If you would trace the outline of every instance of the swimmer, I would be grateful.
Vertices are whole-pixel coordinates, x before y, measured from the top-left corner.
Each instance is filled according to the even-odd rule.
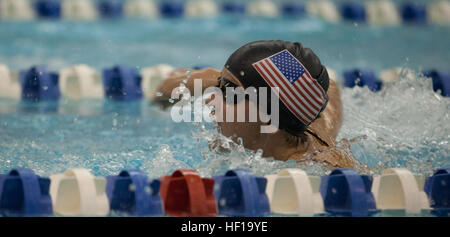
[[[259,121],[255,122],[218,122],[221,131],[224,136],[229,137],[236,142],[237,138],[241,138],[245,148],[255,151],[259,149],[263,150],[262,157],[273,157],[278,160],[295,160],[300,164],[304,164],[308,161],[319,162],[330,168],[337,168],[341,167],[354,168],[356,164],[346,140],[342,140],[347,147],[338,147],[336,140],[343,118],[342,103],[338,86],[334,81],[330,80],[326,69],[311,49],[305,48],[299,42],[274,41],[257,41],[249,43],[239,48],[229,57],[222,70],[207,68],[196,70],[178,69],[172,72],[167,79],[163,81],[157,90],[159,96],[153,96],[154,102],[165,107],[173,89],[177,87],[182,83],[193,93],[194,79],[202,79],[203,90],[209,87],[219,87],[223,92],[225,87],[259,88],[272,86],[276,83],[281,83],[282,76],[269,78],[262,65],[257,63],[264,59],[275,59],[272,69],[276,66],[279,73],[286,66],[295,68],[296,73],[282,75],[296,77],[303,66],[305,77],[309,74],[312,78],[308,85],[308,91],[294,87],[285,89],[290,91],[290,99],[283,98],[283,93],[288,94],[280,88],[279,105],[279,119],[278,130],[273,133],[260,133],[260,126],[269,124]],[[237,104],[226,104],[225,95],[223,98],[225,106],[220,110],[213,113],[226,113],[226,106],[233,106],[237,109]],[[247,116],[249,99],[245,99]],[[297,80],[309,80],[300,76]],[[269,64],[263,64],[268,68]],[[275,82],[270,80],[280,80]]]

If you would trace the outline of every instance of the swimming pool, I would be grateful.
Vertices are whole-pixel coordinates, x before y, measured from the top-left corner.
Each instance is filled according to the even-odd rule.
[[[63,20],[15,21],[0,21],[0,64],[4,64],[14,71],[25,69],[35,64],[44,65],[55,71],[80,63],[87,64],[98,71],[116,64],[125,64],[139,69],[163,63],[178,67],[188,67],[205,64],[221,69],[228,55],[246,42],[263,39],[278,39],[301,42],[304,46],[312,48],[324,64],[341,75],[343,71],[355,68],[366,68],[377,72],[396,67],[402,67],[413,71],[413,76],[403,77],[392,83],[384,84],[380,92],[375,93],[366,88],[341,88],[344,105],[344,123],[338,138],[353,140],[350,147],[357,159],[371,167],[405,167],[416,173],[431,175],[435,168],[450,167],[450,116],[450,99],[433,91],[431,80],[420,76],[421,71],[430,69],[449,70],[450,64],[448,45],[450,30],[448,26],[429,25],[375,26],[352,23],[331,24],[315,17],[266,19],[254,17],[236,17],[221,15],[208,19],[169,19],[165,18],[149,20],[133,19],[97,20],[88,22]],[[260,157],[260,152],[252,153],[234,144],[231,155],[209,151],[207,140],[218,135],[210,123],[174,123],[169,113],[153,106],[145,99],[133,102],[119,102],[97,99],[75,101],[63,97],[57,104],[29,104],[16,99],[0,98],[0,172],[5,173],[16,167],[27,167],[44,176],[60,173],[70,167],[82,167],[90,169],[94,175],[105,176],[119,173],[124,168],[139,168],[152,177],[167,175],[179,168],[194,168],[204,176],[223,174],[227,169],[242,168],[249,169],[257,175],[273,174],[283,168],[302,168],[310,174],[323,175],[330,171],[322,167],[301,167],[293,162],[282,162]],[[379,169],[359,171],[379,174]],[[49,106],[55,109],[50,112],[41,112]]]

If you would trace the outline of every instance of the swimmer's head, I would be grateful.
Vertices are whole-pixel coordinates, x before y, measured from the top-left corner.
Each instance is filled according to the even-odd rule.
[[[224,67],[225,75],[228,74],[228,78],[224,76],[222,79],[227,79],[235,82],[234,84],[245,88],[252,87],[257,89],[263,87],[269,88],[280,82],[280,90],[279,117],[279,129],[283,130],[294,136],[303,136],[309,124],[319,117],[321,112],[325,109],[328,99],[327,92],[329,84],[329,79],[327,71],[318,58],[311,49],[302,47],[301,43],[276,40],[272,41],[257,41],[246,44],[235,51],[228,59]],[[282,77],[289,76],[296,77],[303,67],[306,71],[304,76],[310,76],[310,78],[300,78],[296,84],[292,84],[292,89],[287,88],[289,81],[279,79]],[[274,64],[270,65],[267,63],[256,65],[254,64],[264,59],[271,59]],[[266,100],[270,103],[271,93],[268,91]],[[264,112],[270,114],[270,105]],[[285,98],[280,94],[284,92],[288,99]],[[269,72],[274,75],[270,78]],[[285,70],[283,74],[280,69]],[[260,108],[259,109],[264,110],[267,108]],[[275,82],[272,80],[280,80]]]

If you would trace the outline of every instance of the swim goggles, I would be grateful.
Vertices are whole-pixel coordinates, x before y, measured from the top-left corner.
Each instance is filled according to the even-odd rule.
[[[237,85],[229,80],[221,76],[218,79],[218,86],[224,96],[228,95],[227,94],[226,89],[228,87],[235,89],[242,86]],[[241,94],[240,93],[234,91],[233,94],[234,94],[234,98],[233,103],[235,104],[239,103],[242,99],[242,96],[237,96]],[[247,99],[248,99],[249,95],[246,93],[244,93],[244,98]],[[226,102],[231,102],[230,100],[226,100]]]
[[[226,88],[229,87],[235,88],[239,87],[239,86],[227,79],[221,76],[221,77],[218,78],[218,87],[222,92],[224,96],[226,93]],[[306,132],[313,136],[321,145],[329,147],[329,144],[322,139],[315,133],[309,128],[308,128],[304,131]],[[237,95],[237,93],[233,93],[235,97],[233,101],[235,105],[236,103],[237,105],[239,98]],[[248,98],[248,94],[245,94],[245,98],[247,99]],[[328,103],[328,99],[327,97],[327,101]]]

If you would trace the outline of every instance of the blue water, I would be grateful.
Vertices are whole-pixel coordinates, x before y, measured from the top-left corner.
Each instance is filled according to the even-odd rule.
[[[370,68],[376,71],[400,66],[413,71],[414,77],[402,77],[399,81],[385,86],[380,93],[372,93],[366,88],[346,88],[341,91],[344,104],[344,124],[338,139],[356,139],[350,143],[355,157],[371,169],[361,168],[360,172],[377,173],[380,167],[405,167],[428,176],[436,168],[450,166],[450,100],[432,91],[430,80],[420,76],[421,69],[450,69],[449,39],[450,27],[425,26],[376,27],[349,23],[333,25],[314,18],[269,20],[265,19],[219,17],[207,20],[197,19],[184,20],[174,19],[77,22],[63,21],[13,22],[0,22],[0,64],[6,64],[13,70],[20,70],[35,64],[45,64],[55,71],[80,62],[99,69],[120,63],[140,68],[165,63],[178,67],[188,67],[198,64],[208,64],[217,68],[222,67],[229,54],[246,42],[263,39],[278,39],[302,42],[305,46],[313,49],[325,65],[339,72],[356,67]],[[117,174],[122,168],[140,168],[152,177],[166,175],[179,168],[194,168],[208,176],[219,174],[230,168],[247,168],[259,175],[270,174],[287,167],[300,167],[294,162],[282,162],[260,157],[260,152],[252,153],[222,138],[224,146],[232,146],[233,153],[225,154],[210,151],[207,142],[219,136],[211,123],[174,123],[170,118],[170,113],[150,105],[147,100],[131,103],[112,102],[103,100],[71,101],[63,98],[58,104],[27,104],[13,99],[0,99],[0,172],[4,173],[15,167],[28,167],[45,176],[59,173],[70,167],[90,168],[95,175]],[[330,171],[317,166],[302,167],[310,174],[324,174]]]
[[[23,69],[35,64],[45,64],[56,70],[75,64],[83,63],[99,69],[119,63],[140,68],[162,63],[166,63],[179,68],[199,64],[207,64],[220,69],[231,52],[247,42],[265,39],[278,39],[301,42],[306,47],[312,48],[326,66],[339,71],[355,67],[363,67],[377,71],[398,66],[406,66],[413,69],[450,69],[450,55],[448,48],[450,36],[450,27],[433,25],[423,26],[406,25],[392,27],[384,26],[380,27],[349,23],[335,24],[327,23],[315,18],[288,19],[234,18],[223,16],[217,18],[207,19],[101,20],[92,22],[70,21],[7,22],[0,22],[0,62],[16,70]]]

